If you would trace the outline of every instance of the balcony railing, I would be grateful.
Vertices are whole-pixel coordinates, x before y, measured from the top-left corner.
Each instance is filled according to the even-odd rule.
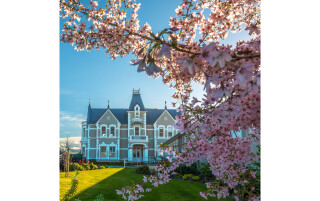
[[[137,123],[143,123],[143,119],[139,117],[136,117],[132,118],[132,122],[131,120],[132,124]]]
[[[129,132],[130,137],[131,135],[135,135],[135,130],[134,129],[130,129]],[[144,129],[140,129],[140,136],[143,135],[145,135],[145,130]]]
[[[130,141],[148,141],[148,136],[142,135],[131,135],[130,137]]]

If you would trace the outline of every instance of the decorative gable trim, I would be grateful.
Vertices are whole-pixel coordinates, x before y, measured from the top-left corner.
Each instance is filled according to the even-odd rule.
[[[164,112],[157,118],[157,120],[153,123],[156,124],[158,120],[162,117],[165,112],[167,112],[169,115],[173,120],[174,122],[175,120],[171,114],[166,110],[162,111]]]
[[[97,120],[96,124],[100,123],[101,118],[109,111],[110,111],[111,115],[116,119],[118,124],[121,125],[120,121],[119,121],[109,108],[101,115],[101,117]]]

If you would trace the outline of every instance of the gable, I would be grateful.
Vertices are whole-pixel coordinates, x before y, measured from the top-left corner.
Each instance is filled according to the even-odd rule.
[[[97,123],[101,124],[105,124],[109,125],[113,124],[118,125],[116,124],[120,123],[110,110],[108,109],[100,118],[97,122]]]
[[[175,124],[175,120],[167,110],[164,110],[164,111],[158,118],[155,122],[157,125],[164,125],[168,126],[169,125],[173,125]]]

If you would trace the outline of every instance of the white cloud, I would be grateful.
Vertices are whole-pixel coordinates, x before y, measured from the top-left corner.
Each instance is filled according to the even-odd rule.
[[[81,136],[81,125],[82,121],[85,121],[85,115],[81,114],[73,114],[69,112],[63,111],[61,111],[60,114],[60,137],[66,137],[67,134],[72,137]]]
[[[81,142],[81,137],[69,137],[69,139],[71,142],[71,152],[74,153],[79,152],[80,150],[81,145],[80,140]],[[60,141],[60,145],[64,143],[66,139],[67,138],[60,138],[59,141]]]
[[[60,114],[60,127],[74,127],[81,128],[81,122],[84,121],[85,121],[85,116],[82,114],[73,114],[63,111],[61,111]]]

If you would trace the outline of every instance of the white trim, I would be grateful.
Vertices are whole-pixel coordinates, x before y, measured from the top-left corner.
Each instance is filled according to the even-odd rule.
[[[175,120],[167,110],[164,110],[163,112],[158,118],[155,122],[156,123],[162,116],[166,111],[172,119],[174,122]]]
[[[170,125],[168,125],[167,128],[167,132],[166,132],[167,134],[167,138],[169,138],[173,137],[175,135],[174,132],[174,127]],[[168,132],[169,134],[168,130],[169,132],[169,128],[172,128],[172,135],[173,136],[169,137]]]
[[[137,103],[134,108],[134,115],[135,119],[136,117],[140,117],[140,107]],[[138,111],[138,115],[136,114]]]
[[[107,138],[108,134],[108,125],[106,124],[100,124],[99,133],[100,131],[100,137],[103,138]],[[105,135],[103,135],[102,130],[103,127],[105,127]]]
[[[166,137],[166,132],[165,134],[166,128],[164,125],[159,125],[158,128],[158,136],[156,136],[160,139],[165,139]],[[160,137],[160,128],[163,128],[163,137]]]
[[[134,126],[134,136],[136,136],[135,129],[137,127],[139,128],[139,135],[138,133],[139,137],[141,133],[141,127],[140,126]]]
[[[107,137],[112,138],[117,138],[117,131],[116,133],[117,129],[116,130],[117,126],[118,125],[112,124],[111,123],[108,127],[109,133],[108,131],[109,136]],[[112,137],[110,136],[111,132],[111,127],[114,127],[114,136]]]
[[[105,111],[106,112],[102,114],[100,118],[96,121],[97,124],[100,123],[101,118],[109,111],[110,111],[111,115],[115,118],[119,125],[120,124],[121,124],[119,120],[115,117],[111,110],[109,108]]]

